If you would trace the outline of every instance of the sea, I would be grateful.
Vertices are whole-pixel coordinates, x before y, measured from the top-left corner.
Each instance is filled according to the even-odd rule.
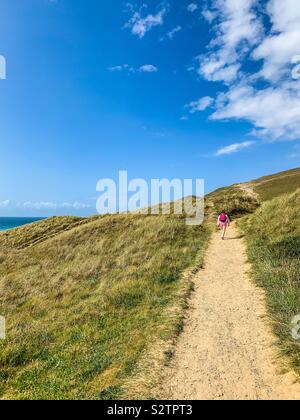
[[[0,231],[4,231],[9,230],[25,225],[42,220],[44,219],[40,218],[36,218],[16,217],[0,217]]]

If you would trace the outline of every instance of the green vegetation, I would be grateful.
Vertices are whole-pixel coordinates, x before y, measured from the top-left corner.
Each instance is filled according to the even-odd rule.
[[[90,223],[91,219],[87,219],[76,217],[52,217],[33,224],[26,225],[21,228],[15,230],[11,230],[1,233],[1,239],[0,248],[5,249],[23,249],[45,241],[59,234],[86,223]]]
[[[211,231],[209,222],[200,227],[186,226],[183,216],[116,215],[102,217],[96,216],[88,219],[71,217],[55,217],[14,230],[0,233],[0,314],[7,318],[7,339],[0,341],[0,399],[104,399],[148,397],[158,378],[157,373],[170,355],[172,341],[181,328],[183,313],[191,287],[190,275],[183,275],[187,269],[201,267]],[[282,352],[289,357],[296,371],[300,372],[300,342],[291,338],[290,320],[300,312],[300,189],[300,168],[244,184],[220,189],[208,195],[205,209],[208,220],[224,210],[234,218],[242,217],[239,223],[246,235],[249,255],[257,283],[266,290],[268,307]],[[294,194],[283,196],[287,191]],[[170,208],[174,213],[174,202]]]
[[[253,269],[254,276],[258,285],[265,289],[268,308],[274,329],[279,341],[279,345],[283,354],[288,357],[295,371],[300,375],[300,342],[293,339],[291,335],[291,321],[293,317],[300,314],[300,193],[300,189],[292,194],[279,197],[263,204],[261,208],[253,215],[241,221],[240,226],[246,235],[248,246],[248,253]]]
[[[267,201],[280,196],[287,193],[291,193],[296,191],[300,186],[300,168],[284,172],[259,179],[253,182],[253,186],[254,190],[259,196],[262,201]]]
[[[151,372],[157,355],[147,356],[160,343],[168,343],[180,330],[184,305],[191,286],[189,279],[181,275],[187,268],[201,266],[204,252],[210,236],[208,227],[187,227],[182,218],[171,216],[115,215],[88,219],[72,218],[53,218],[18,229],[0,234],[0,314],[7,318],[7,339],[0,341],[0,399],[94,399],[137,398],[154,380],[142,362],[146,359]],[[143,379],[143,386],[137,386],[138,393],[133,385],[135,376]],[[168,347],[161,346],[161,352],[165,351]]]
[[[207,205],[211,210],[215,216],[223,211],[227,213],[233,218],[239,217],[249,213],[253,213],[259,206],[259,202],[255,196],[255,195],[248,194],[244,191],[236,186],[231,186],[233,187],[223,188],[218,190],[212,193],[207,196]]]

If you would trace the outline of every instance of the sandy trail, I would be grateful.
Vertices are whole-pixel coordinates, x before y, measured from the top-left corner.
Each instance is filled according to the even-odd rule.
[[[244,242],[233,225],[228,232],[226,241],[221,241],[219,232],[214,235],[207,254],[205,269],[195,276],[195,291],[192,296],[184,330],[178,341],[174,358],[165,373],[165,381],[159,396],[166,399],[226,400],[300,399],[300,385],[295,383],[294,374],[280,374],[275,362],[276,356],[274,340],[267,323],[264,319],[266,312],[263,292],[254,285],[247,273],[250,268],[247,262]]]

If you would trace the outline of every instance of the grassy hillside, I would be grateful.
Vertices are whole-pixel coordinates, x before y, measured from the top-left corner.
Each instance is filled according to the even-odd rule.
[[[263,177],[247,183],[237,184],[227,187],[221,188],[207,195],[206,203],[213,213],[216,214],[223,210],[226,211],[234,217],[254,212],[259,206],[260,202],[264,202],[280,196],[284,194],[295,192],[300,186],[300,168],[295,169]]]
[[[191,286],[189,278],[181,274],[189,267],[200,267],[210,235],[209,223],[199,227],[186,226],[183,217],[169,216],[114,215],[87,219],[72,217],[55,217],[14,230],[0,233],[0,314],[7,318],[7,339],[0,342],[0,399],[103,399],[148,397],[162,362],[169,354],[169,343],[180,330],[185,302]],[[293,364],[300,374],[299,343],[291,339],[289,324],[293,316],[300,313],[299,277],[300,269],[300,233],[299,229],[300,189],[300,168],[247,183],[220,189],[208,195],[206,201],[206,214],[210,219],[225,209],[233,218],[242,217],[241,227],[246,234],[249,252],[256,280],[267,292],[268,306],[282,351],[290,356]],[[293,195],[285,196],[281,194],[293,191]]]
[[[257,193],[262,201],[266,201],[280,196],[283,194],[295,192],[300,186],[300,168],[296,168],[298,169],[291,170],[268,176],[256,180],[252,183],[255,193]]]
[[[209,230],[204,227],[188,227],[181,218],[164,216],[117,215],[90,219],[68,218],[54,218],[0,234],[0,314],[6,317],[7,327],[7,339],[0,341],[0,399],[102,399],[138,397],[133,386],[135,376],[142,378],[143,386],[151,385],[151,374],[156,361],[146,357],[158,342],[166,343],[180,330],[182,310],[190,285],[189,280],[182,277],[182,272],[189,267],[201,265],[203,253],[209,238]],[[148,372],[142,362],[147,358]],[[144,390],[139,385],[139,392]]]
[[[265,203],[256,213],[240,223],[241,227],[246,235],[249,257],[252,264],[254,276],[259,286],[265,288],[269,313],[271,317],[275,332],[279,340],[280,349],[284,355],[288,356],[294,369],[300,374],[300,340],[294,340],[291,335],[291,321],[293,317],[300,314],[300,193],[300,188],[292,194],[279,197]]]

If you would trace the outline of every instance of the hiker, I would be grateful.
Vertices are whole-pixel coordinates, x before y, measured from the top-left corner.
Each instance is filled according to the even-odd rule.
[[[225,240],[225,237],[227,229],[230,225],[230,219],[228,215],[227,215],[225,211],[222,211],[218,218],[217,226],[222,230],[222,240]]]

